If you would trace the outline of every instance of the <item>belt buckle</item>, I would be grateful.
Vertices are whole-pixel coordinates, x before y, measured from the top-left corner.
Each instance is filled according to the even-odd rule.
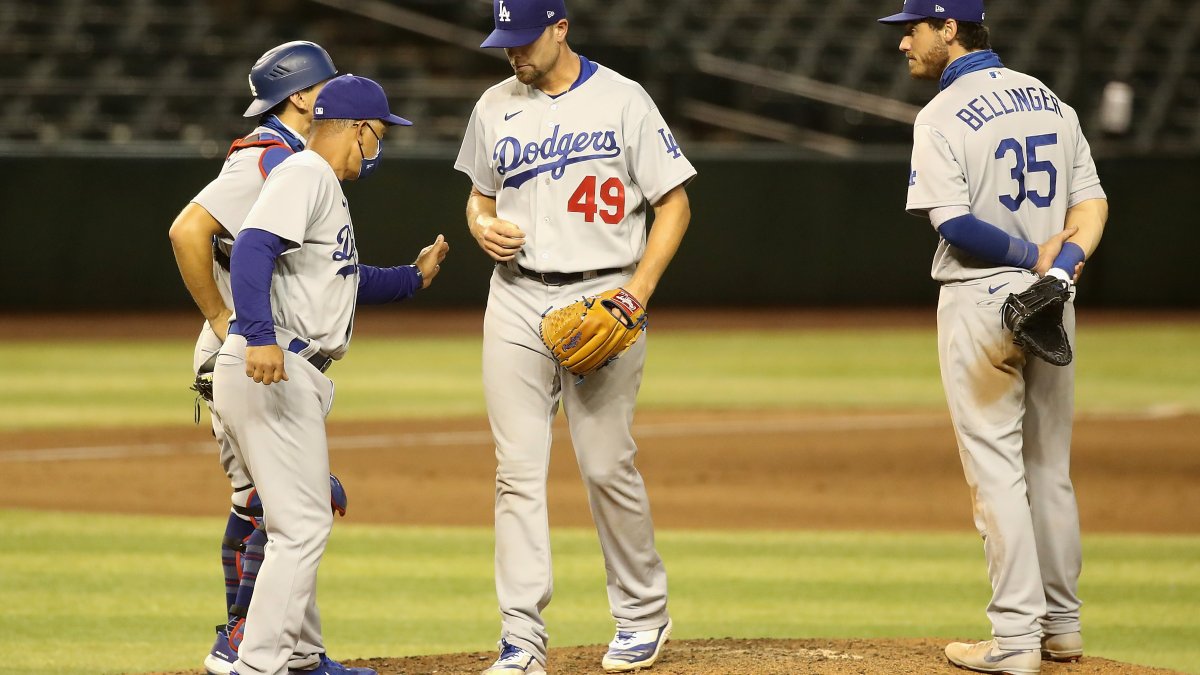
[[[537,279],[541,281],[544,285],[553,286],[564,286],[567,282],[565,273],[549,272],[551,273],[541,272],[537,272]]]

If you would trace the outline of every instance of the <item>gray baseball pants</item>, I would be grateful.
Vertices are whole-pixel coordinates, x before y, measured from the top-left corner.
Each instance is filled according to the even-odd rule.
[[[975,525],[982,537],[993,593],[987,612],[1000,648],[1008,650],[1038,649],[1041,636],[1080,630],[1078,584],[1082,561],[1077,503],[1069,473],[1074,391],[1074,364],[1059,368],[1027,354],[1013,344],[1011,332],[1003,328],[1000,310],[1007,295],[1025,290],[1039,277],[1029,272],[1013,272],[976,280],[943,284],[938,309],[938,344],[942,378],[967,483],[972,493]],[[1063,322],[1073,346],[1075,341],[1074,303],[1067,302]]]
[[[299,355],[284,351],[288,381],[267,385],[256,383],[244,373],[245,338],[230,334],[218,357],[214,377],[214,404],[252,476],[264,508],[264,524],[268,538],[247,617],[246,630],[235,669],[241,675],[286,675],[288,669],[308,669],[317,664],[324,649],[316,597],[317,572],[332,525],[328,448],[324,421],[333,403],[334,383]]]
[[[637,451],[631,432],[636,397],[641,381],[647,341],[645,334],[622,357],[578,383],[576,377],[558,367],[539,337],[540,315],[550,307],[562,307],[583,297],[617,287],[628,280],[628,274],[609,275],[562,286],[549,286],[498,266],[492,278],[484,325],[483,378],[488,414],[496,445],[495,574],[504,640],[525,649],[545,664],[548,635],[541,613],[550,602],[553,587],[546,491],[551,442],[551,425],[560,403],[564,407],[577,460],[604,557],[611,612],[620,630],[636,631],[659,627],[668,621],[666,572],[655,546],[648,496],[634,461]]]

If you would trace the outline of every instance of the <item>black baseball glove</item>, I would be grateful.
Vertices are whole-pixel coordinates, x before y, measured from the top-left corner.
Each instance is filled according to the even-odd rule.
[[[208,402],[213,402],[213,373],[208,373],[198,374],[190,388],[193,391],[197,392],[198,397]]]
[[[1002,308],[1002,319],[1004,326],[1012,331],[1014,343],[1029,353],[1055,366],[1066,366],[1072,361],[1073,354],[1063,322],[1063,312],[1065,304],[1069,298],[1069,286],[1054,276],[1046,276],[1036,282],[1023,292],[1009,295]]]
[[[213,402],[213,375],[217,355],[215,352],[211,357],[202,364],[198,370],[194,381],[190,389],[196,392],[197,396],[194,403],[194,422],[199,425],[200,417],[200,401],[203,400],[209,403]]]

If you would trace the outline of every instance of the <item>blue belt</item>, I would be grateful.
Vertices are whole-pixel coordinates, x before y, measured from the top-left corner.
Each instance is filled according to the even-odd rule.
[[[332,364],[334,360],[330,357],[317,352],[307,357],[307,361],[321,372],[324,373]],[[298,354],[310,345],[309,342],[299,338],[294,338],[287,346],[288,351]],[[234,320],[229,323],[228,333],[241,335],[237,329],[237,322]]]
[[[332,365],[334,359],[318,352],[307,357],[307,361],[323,373]],[[288,344],[288,351],[299,354],[303,350],[308,347],[310,343],[299,338],[295,338]]]

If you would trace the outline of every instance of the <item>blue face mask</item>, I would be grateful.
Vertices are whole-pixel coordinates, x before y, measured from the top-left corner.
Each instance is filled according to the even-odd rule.
[[[373,157],[367,158],[363,150],[361,140],[358,142],[360,150],[360,154],[363,158],[361,161],[359,174],[357,179],[361,180],[372,174],[378,167],[381,162],[381,157],[383,149],[383,145],[382,141],[374,131],[372,127],[364,122],[365,127],[377,138],[377,151]]]

